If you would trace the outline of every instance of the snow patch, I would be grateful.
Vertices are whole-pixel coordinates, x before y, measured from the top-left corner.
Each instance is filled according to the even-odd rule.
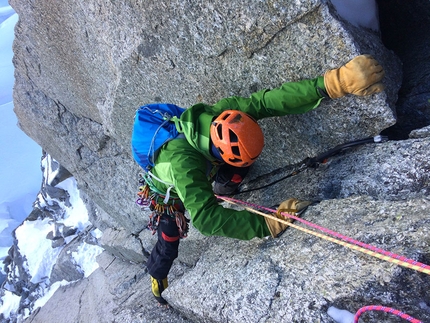
[[[16,229],[16,237],[18,241],[18,247],[22,256],[25,256],[28,267],[28,271],[31,276],[31,282],[36,283],[40,282],[50,275],[53,267],[59,254],[62,249],[61,247],[53,249],[51,240],[46,239],[47,234],[54,230],[54,224],[51,219],[47,218],[43,220],[31,221],[25,221],[21,226]]]
[[[371,29],[379,32],[379,27],[378,8],[375,0],[330,0],[333,5],[340,16],[352,24],[358,26]]]
[[[2,298],[3,303],[0,307],[0,311],[4,316],[6,318],[10,317],[11,314],[15,314],[19,306],[20,300],[20,296],[18,296],[9,291],[5,291],[5,295]]]
[[[70,196],[69,201],[71,205],[70,207],[62,203],[62,207],[66,210],[66,213],[63,220],[58,222],[62,223],[66,226],[69,226],[78,228],[78,231],[82,231],[86,227],[91,224],[89,221],[88,211],[82,199],[81,199],[75,178],[72,177],[67,179],[60,183],[55,186],[62,189],[68,192]]]
[[[350,312],[346,310],[342,310],[337,308],[333,306],[332,306],[328,308],[327,313],[330,317],[338,323],[353,323],[355,315]]]
[[[96,257],[103,252],[103,248],[95,245],[91,245],[86,243],[81,244],[76,252],[72,252],[72,256],[77,265],[80,267],[85,277],[87,277],[96,270],[99,266],[96,261]]]

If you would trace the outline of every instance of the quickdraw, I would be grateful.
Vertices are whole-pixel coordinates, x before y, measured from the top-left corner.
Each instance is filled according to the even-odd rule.
[[[177,225],[180,238],[185,238],[188,236],[189,226],[189,219],[186,218],[183,212],[177,211],[176,210],[171,213],[165,212],[161,212],[158,210],[154,210],[149,217],[149,222],[147,228],[151,231],[153,235],[157,232],[158,227],[160,223],[160,218],[164,215],[176,218],[175,219],[176,225]],[[169,209],[171,208],[166,208]]]
[[[247,189],[241,189],[245,186],[250,186],[252,182],[258,180],[258,179],[253,180],[247,183],[242,183],[238,191],[231,195],[237,195],[263,189],[271,186],[277,183],[293,176],[297,175],[302,172],[309,168],[317,168],[321,164],[327,163],[328,158],[333,156],[350,148],[368,143],[381,143],[385,142],[389,140],[387,136],[377,135],[379,136],[369,137],[353,141],[338,145],[333,148],[314,157],[305,159],[301,162],[295,165],[295,167],[292,172],[268,184],[258,187]]]
[[[163,205],[172,205],[181,203],[179,197],[171,197],[169,188],[168,193],[161,192],[154,184],[152,181],[152,177],[146,173],[139,173],[139,187],[138,198],[135,203],[143,207],[148,207],[152,204],[153,205],[160,205],[164,207]]]
[[[158,214],[154,212],[155,213],[151,213],[151,214],[149,217],[149,221],[147,227],[152,233],[153,236],[157,231],[159,224],[161,216],[161,214]]]
[[[147,227],[152,232],[153,236],[156,233],[159,226],[160,220],[163,215],[169,216],[175,219],[181,239],[187,237],[189,229],[189,221],[181,210],[183,208],[180,199],[170,196],[167,202],[170,204],[166,204],[166,196],[162,195],[161,192],[157,191],[147,183],[147,180],[143,174],[139,174],[139,191],[137,194],[138,198],[136,202],[142,209],[149,208],[152,212],[149,217],[149,221]]]
[[[184,214],[184,213],[176,211],[175,214],[175,218],[179,233],[180,234],[180,238],[186,238],[188,235],[189,228],[189,224],[190,220],[185,217]]]

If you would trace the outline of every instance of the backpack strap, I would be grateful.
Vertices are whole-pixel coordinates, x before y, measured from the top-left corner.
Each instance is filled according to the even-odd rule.
[[[170,192],[173,187],[174,189],[174,185],[171,183],[166,182],[154,175],[151,171],[147,171],[143,176],[144,179],[146,183],[147,183],[151,190],[157,193],[165,196],[164,200],[163,201],[164,204],[167,204],[170,198]],[[154,179],[168,186],[167,191],[164,193],[157,189],[154,184],[152,179]]]
[[[182,124],[179,117],[175,116],[173,116],[169,119],[175,123],[175,126],[178,132],[178,133],[183,134],[184,132],[183,127],[182,129]]]
[[[155,163],[156,154],[155,147],[155,140],[158,133],[165,125],[167,123],[172,119],[170,118],[166,118],[160,125],[155,132],[152,138],[148,152],[148,156],[147,154],[148,160],[149,160],[151,165],[154,165]],[[176,122],[175,125],[176,127]]]
[[[148,173],[151,177],[164,184],[169,187],[167,189],[167,190],[165,194],[165,197],[163,201],[164,204],[167,204],[169,200],[170,196],[170,190],[175,187],[174,186],[173,184],[166,182],[162,180],[156,176],[150,171],[148,171]]]

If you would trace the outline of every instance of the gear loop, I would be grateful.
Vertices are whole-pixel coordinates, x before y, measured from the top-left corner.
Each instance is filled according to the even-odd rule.
[[[138,188],[136,204],[140,206],[142,210],[148,208],[152,211],[149,217],[149,221],[146,227],[152,232],[153,236],[156,233],[159,226],[161,217],[165,215],[175,219],[181,239],[187,237],[189,229],[189,224],[190,220],[185,217],[183,210],[183,205],[179,198],[177,198],[170,196],[167,203],[165,202],[167,197],[159,192],[153,191],[151,187],[147,182],[144,174],[139,174],[139,186]]]

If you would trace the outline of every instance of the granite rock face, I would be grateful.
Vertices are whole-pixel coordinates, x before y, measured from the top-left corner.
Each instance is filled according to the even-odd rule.
[[[25,322],[48,322],[62,313],[65,322],[187,322],[319,322],[334,323],[326,313],[329,306],[346,309],[354,314],[362,305],[381,304],[399,309],[425,322],[430,319],[428,292],[430,285],[428,275],[384,261],[291,228],[279,239],[268,238],[245,241],[215,237],[205,238],[192,231],[190,237],[181,242],[180,256],[169,273],[169,287],[163,294],[170,304],[170,309],[158,308],[151,294],[149,277],[144,266],[126,261],[105,252],[98,258],[99,268],[91,276],[71,285],[60,288],[45,306],[33,313]],[[343,199],[327,200],[308,208],[303,217],[307,220],[359,240],[428,264],[430,260],[430,221],[428,215],[430,211],[430,199],[426,198],[410,199],[406,201],[383,201],[364,196],[357,196]],[[382,313],[373,312],[365,315],[370,322],[399,322],[395,317]]]
[[[376,33],[350,25],[340,20],[331,6],[325,2],[305,0],[289,4],[281,1],[252,3],[216,1],[210,4],[153,1],[142,3],[133,1],[111,2],[107,1],[73,2],[11,2],[20,17],[16,30],[14,63],[16,68],[14,99],[20,126],[47,151],[77,178],[82,188],[98,206],[109,213],[111,221],[120,223],[129,231],[134,232],[145,225],[133,204],[138,169],[130,156],[130,140],[134,112],[141,105],[155,101],[170,102],[186,107],[201,101],[213,103],[222,98],[233,95],[248,96],[254,91],[278,86],[284,82],[316,77],[331,68],[339,67],[357,54],[370,53],[378,59],[387,71],[385,79],[386,92],[366,98],[348,97],[323,103],[318,109],[304,115],[294,115],[262,121],[267,145],[255,170],[262,174],[320,152],[341,142],[377,134],[395,123],[394,108],[401,77],[400,62],[393,53],[387,50]]]
[[[366,303],[376,302],[402,309],[412,315],[419,317],[424,321],[430,317],[430,313],[422,309],[423,304],[428,304],[428,290],[430,282],[427,276],[350,250],[344,247],[290,228],[280,239],[255,240],[245,242],[228,239],[217,239],[192,270],[174,283],[165,294],[172,306],[189,317],[199,321],[203,317],[209,322],[319,322],[332,322],[325,313],[330,304],[354,312]],[[361,196],[337,200],[324,201],[307,209],[305,219],[367,243],[373,243],[384,249],[410,255],[428,264],[429,258],[429,199],[414,199],[407,202],[384,202]],[[370,322],[395,322],[378,315]],[[238,250],[233,255],[225,250]]]
[[[284,82],[312,78],[341,65],[356,55],[366,53],[374,55],[386,70],[385,92],[365,98],[348,96],[337,100],[325,100],[317,109],[306,114],[266,119],[261,122],[266,137],[266,147],[247,180],[247,189],[263,186],[291,173],[307,157],[314,156],[341,143],[395,130],[396,110],[414,109],[410,105],[399,108],[398,92],[402,82],[402,61],[382,43],[380,33],[353,25],[342,19],[328,1],[313,0],[254,2],[239,1],[200,3],[189,1],[105,1],[101,0],[58,2],[12,1],[12,5],[19,15],[14,46],[16,74],[14,101],[21,128],[75,176],[85,197],[93,224],[105,233],[101,241],[106,251],[100,259],[101,269],[75,285],[61,288],[45,306],[27,321],[48,322],[66,307],[72,321],[90,322],[96,318],[118,322],[333,322],[325,312],[331,305],[354,312],[362,306],[377,303],[398,308],[424,321],[430,319],[429,276],[348,249],[290,228],[280,239],[255,239],[247,242],[217,237],[205,237],[192,229],[189,237],[181,242],[180,254],[169,275],[170,286],[163,294],[174,309],[156,309],[150,291],[149,278],[143,264],[156,240],[146,229],[147,215],[134,205],[139,168],[132,159],[129,148],[134,111],[140,106],[154,101],[171,102],[186,107],[201,101],[211,103],[231,95],[247,96],[260,89],[277,87]],[[427,123],[420,122],[413,130],[408,123],[404,140],[362,146],[349,149],[325,163],[264,189],[241,195],[241,199],[275,208],[283,199],[294,197],[318,201],[302,215],[307,220],[424,263],[430,263],[429,235],[430,145]],[[422,54],[411,53],[403,63],[403,75],[408,75],[407,64],[414,60],[424,68],[428,65]],[[369,314],[377,322],[395,322],[380,314]],[[415,78],[408,92],[401,94],[419,92]]]
[[[167,322],[188,323],[193,322],[174,309],[161,309],[153,302],[144,301],[152,298],[151,291],[148,287],[149,279],[145,269],[138,265],[125,262],[106,253],[99,255],[98,262],[100,267],[89,277],[67,286],[60,287],[55,296],[56,302],[50,301],[44,306],[32,314],[25,322],[49,322],[56,318],[61,317],[61,322],[67,323],[82,322],[119,322],[123,323],[132,322],[152,322],[157,323]]]
[[[302,172],[279,182],[263,190],[258,190],[248,193],[244,193],[242,197],[266,205],[274,205],[284,196],[295,196],[303,199],[315,201],[348,197],[356,195],[364,195],[379,200],[405,200],[413,198],[422,198],[430,195],[430,156],[429,152],[430,142],[428,135],[427,137],[400,141],[393,141],[376,144],[370,144],[360,147],[354,147],[332,158],[315,168],[307,168]],[[269,184],[290,174],[298,169],[298,164],[281,168],[269,174],[251,179],[243,186],[243,190],[251,189]],[[424,129],[417,133],[425,134]]]

